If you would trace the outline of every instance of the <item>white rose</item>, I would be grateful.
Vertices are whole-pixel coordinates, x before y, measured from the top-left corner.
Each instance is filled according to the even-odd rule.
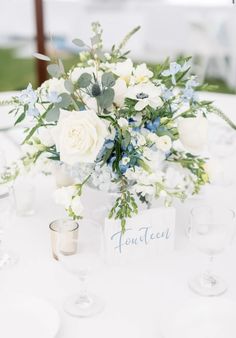
[[[163,151],[164,152],[166,152],[170,150],[172,145],[172,141],[170,137],[168,135],[164,135],[160,137],[159,136],[156,142],[156,144],[157,148]]]
[[[56,92],[57,94],[68,93],[68,92],[65,87],[65,80],[61,78],[62,79],[53,78],[48,80],[47,80],[42,84],[41,89],[46,90],[48,92]]]
[[[186,149],[194,153],[198,153],[198,152],[202,151],[206,143],[207,139],[208,126],[207,119],[201,116],[200,117],[188,118],[183,118],[178,121],[178,125],[179,137],[181,142]]]
[[[84,208],[81,202],[81,200],[79,196],[77,196],[73,198],[71,204],[71,208],[75,215],[79,216],[82,215]]]
[[[41,143],[47,147],[50,147],[54,145],[55,144],[51,134],[51,131],[53,127],[39,127],[37,131],[37,135]]]
[[[125,80],[118,78],[116,81],[115,85],[113,87],[115,94],[114,98],[114,102],[118,107],[122,107],[124,104],[126,94],[127,90],[127,86]]]
[[[123,130],[127,129],[128,125],[129,125],[128,121],[124,118],[119,118],[117,122],[121,129],[125,129]]]
[[[60,152],[60,160],[68,164],[71,165],[81,162],[82,163],[93,163],[95,160],[104,143],[105,139],[108,134],[107,128],[105,124],[94,112],[89,110],[81,111],[71,111],[60,110],[60,117],[57,126],[54,127],[52,131],[52,135],[56,145],[57,151]]]
[[[55,189],[54,195],[54,199],[56,203],[62,205],[66,208],[68,208],[71,204],[72,198],[76,191],[74,186],[70,186],[66,187],[62,187],[56,190]]]

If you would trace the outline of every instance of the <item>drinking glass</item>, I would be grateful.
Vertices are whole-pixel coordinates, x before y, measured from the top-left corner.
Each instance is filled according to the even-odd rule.
[[[217,207],[199,206],[200,207],[193,208],[191,212],[191,221],[189,235],[190,233],[190,239],[197,249],[208,256],[209,260],[209,265],[206,271],[193,278],[189,283],[190,288],[197,293],[204,296],[216,296],[224,293],[227,289],[226,282],[212,272],[212,263],[215,256],[223,252],[233,239],[234,231],[235,213],[229,209],[221,207]]]
[[[102,311],[104,307],[104,302],[97,296],[88,292],[87,289],[87,279],[90,274],[101,267],[102,263],[102,233],[100,225],[91,220],[86,219],[79,222],[79,229],[78,238],[72,238],[72,237],[65,239],[65,237],[60,239],[60,234],[57,248],[57,256],[59,261],[67,271],[77,276],[80,282],[80,291],[77,295],[69,297],[64,304],[64,308],[67,313],[73,316],[80,317],[90,317]],[[68,252],[65,248],[73,246],[73,251]]]
[[[5,233],[5,229],[9,226],[9,224],[11,221],[11,211],[10,213],[11,205],[11,198],[9,190],[6,188],[1,187],[0,192],[0,270],[13,265],[17,262],[18,258],[17,255],[12,252],[8,251],[6,251],[3,247],[3,238]]]
[[[63,251],[69,253],[67,254],[71,254],[75,251],[75,246],[72,240],[77,239],[78,237],[78,233],[79,225],[77,222],[70,219],[60,219],[52,222],[51,222],[49,226],[51,237],[52,254],[55,259],[58,260],[57,253],[57,249],[58,241],[60,238],[60,242],[61,250],[64,242],[64,246]]]

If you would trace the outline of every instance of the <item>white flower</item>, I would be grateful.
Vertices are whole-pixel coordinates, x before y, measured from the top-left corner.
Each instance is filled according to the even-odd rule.
[[[155,144],[156,144],[156,147],[164,152],[166,152],[170,150],[172,145],[172,141],[170,137],[168,135],[165,135],[158,137]]]
[[[60,153],[60,160],[71,165],[81,162],[82,163],[91,163],[95,161],[97,156],[103,145],[108,132],[105,124],[94,112],[89,110],[81,111],[72,111],[72,112],[61,110],[58,124],[53,128],[52,133],[57,149]]]
[[[126,156],[124,157],[123,157],[121,161],[122,165],[126,165],[130,162],[130,158]]]
[[[69,208],[70,205],[73,197],[76,192],[75,187],[73,186],[69,186],[67,187],[62,187],[54,191],[54,199],[57,204],[62,205],[66,208]]]
[[[144,136],[140,134],[137,134],[137,144],[138,146],[142,146],[146,144],[146,140]]]
[[[136,184],[134,187],[135,192],[138,194],[140,193],[142,196],[149,195],[154,196],[155,194],[155,187],[151,185]]]
[[[37,129],[37,135],[41,143],[47,147],[50,147],[54,145],[55,143],[52,137],[51,133],[52,127],[48,126],[50,127],[41,127]]]
[[[188,150],[194,153],[198,153],[198,152],[202,151],[206,143],[207,139],[208,126],[207,119],[202,116],[198,116],[200,117],[187,118],[183,118],[178,121],[178,124],[179,138],[184,147]]]
[[[149,78],[153,77],[153,72],[148,69],[145,63],[138,65],[133,72],[133,73],[135,80],[136,83],[141,83],[146,82],[150,79]]]
[[[169,189],[173,189],[183,187],[184,183],[184,171],[180,167],[176,165],[172,165],[167,168],[165,175],[165,181],[166,185]]]
[[[76,216],[81,216],[83,212],[84,208],[81,202],[81,200],[79,196],[77,196],[72,199],[71,205],[70,205],[73,212]]]
[[[59,95],[63,93],[68,93],[68,92],[65,87],[65,80],[61,78],[62,79],[53,78],[48,80],[47,80],[41,85],[40,90],[42,90],[42,95],[48,95],[45,93],[56,93]]]
[[[124,103],[125,98],[127,90],[127,86],[125,80],[118,78],[116,81],[115,85],[113,87],[115,94],[114,98],[114,102],[118,107],[122,107]]]
[[[148,141],[152,143],[156,143],[158,139],[158,136],[154,133],[150,132],[149,134],[148,132],[147,139]]]
[[[139,111],[143,110],[148,105],[155,109],[155,108],[160,107],[163,105],[163,101],[160,97],[161,93],[161,89],[160,87],[156,87],[154,84],[150,83],[146,83],[142,84],[139,84],[132,87],[129,87],[126,96],[127,97],[138,101],[135,106],[135,110]]]
[[[122,79],[128,84],[130,80],[133,69],[133,64],[132,60],[128,59],[123,62],[119,62],[114,65],[113,72],[115,74]]]
[[[121,117],[121,118],[118,119],[117,122],[121,129],[126,130],[129,124],[127,120],[126,119]]]

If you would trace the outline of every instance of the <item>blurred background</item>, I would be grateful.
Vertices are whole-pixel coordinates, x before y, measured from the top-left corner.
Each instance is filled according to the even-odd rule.
[[[206,80],[209,84],[218,85],[211,90],[227,93],[236,93],[236,46],[235,42],[236,20],[236,5],[232,5],[233,0],[42,0],[43,10],[43,17],[40,16],[39,0],[1,0],[0,23],[0,91],[12,91],[24,89],[30,81],[35,88],[38,83],[36,61],[31,55],[37,50],[36,2],[38,6],[38,29],[42,31],[42,22],[44,27],[45,46],[47,55],[60,55],[67,69],[77,60],[79,50],[70,41],[77,37],[88,41],[90,34],[90,23],[98,20],[103,26],[105,47],[108,51],[114,42],[119,42],[125,34],[137,25],[141,25],[142,29],[130,40],[128,48],[132,50],[131,56],[138,61],[144,61],[151,65],[156,65],[169,56],[174,59],[181,55],[187,56],[192,55],[194,72],[198,75],[201,81]]]

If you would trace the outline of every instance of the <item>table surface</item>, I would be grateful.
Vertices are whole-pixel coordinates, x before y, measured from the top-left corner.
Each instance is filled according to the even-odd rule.
[[[211,204],[221,203],[235,209],[236,193],[236,184],[233,180],[230,185],[220,186],[221,185],[208,186],[200,197],[190,200],[183,205],[176,205],[177,213],[175,251],[171,254],[160,256],[144,265],[122,266],[107,266],[89,280],[89,289],[96,293],[106,301],[106,307],[103,313],[89,319],[81,319],[70,317],[63,311],[62,304],[66,297],[78,291],[79,287],[77,279],[65,271],[58,262],[52,259],[50,247],[50,241],[48,225],[52,220],[62,217],[64,213],[62,209],[54,204],[51,192],[54,188],[53,178],[39,175],[35,180],[36,192],[35,215],[28,217],[13,217],[13,221],[6,234],[6,243],[8,247],[13,249],[20,255],[19,263],[13,268],[0,272],[0,299],[8,293],[20,293],[42,297],[50,301],[59,311],[61,318],[61,327],[57,338],[90,338],[94,337],[115,338],[121,337],[126,338],[159,338],[164,336],[160,334],[161,327],[165,327],[167,321],[171,326],[171,321],[182,306],[196,299],[200,303],[204,300],[190,291],[187,284],[188,280],[196,273],[205,269],[206,257],[193,250],[185,234],[189,209],[198,203],[204,201]],[[236,247],[235,241],[226,252],[218,257],[215,263],[215,269],[227,280],[229,288],[227,293],[220,298],[236,301],[236,271],[235,267]],[[232,117],[235,121],[233,109],[235,109],[236,97],[232,96],[215,94],[204,94],[210,99],[216,99],[216,104]],[[17,147],[6,138],[6,133],[0,133],[1,148],[5,144],[4,148],[13,156],[17,153]],[[84,197],[86,205],[91,209],[98,203],[96,199],[88,189]],[[232,165],[236,164],[235,154],[230,160]],[[6,97],[7,93],[0,96]],[[177,334],[176,338],[180,338]]]

